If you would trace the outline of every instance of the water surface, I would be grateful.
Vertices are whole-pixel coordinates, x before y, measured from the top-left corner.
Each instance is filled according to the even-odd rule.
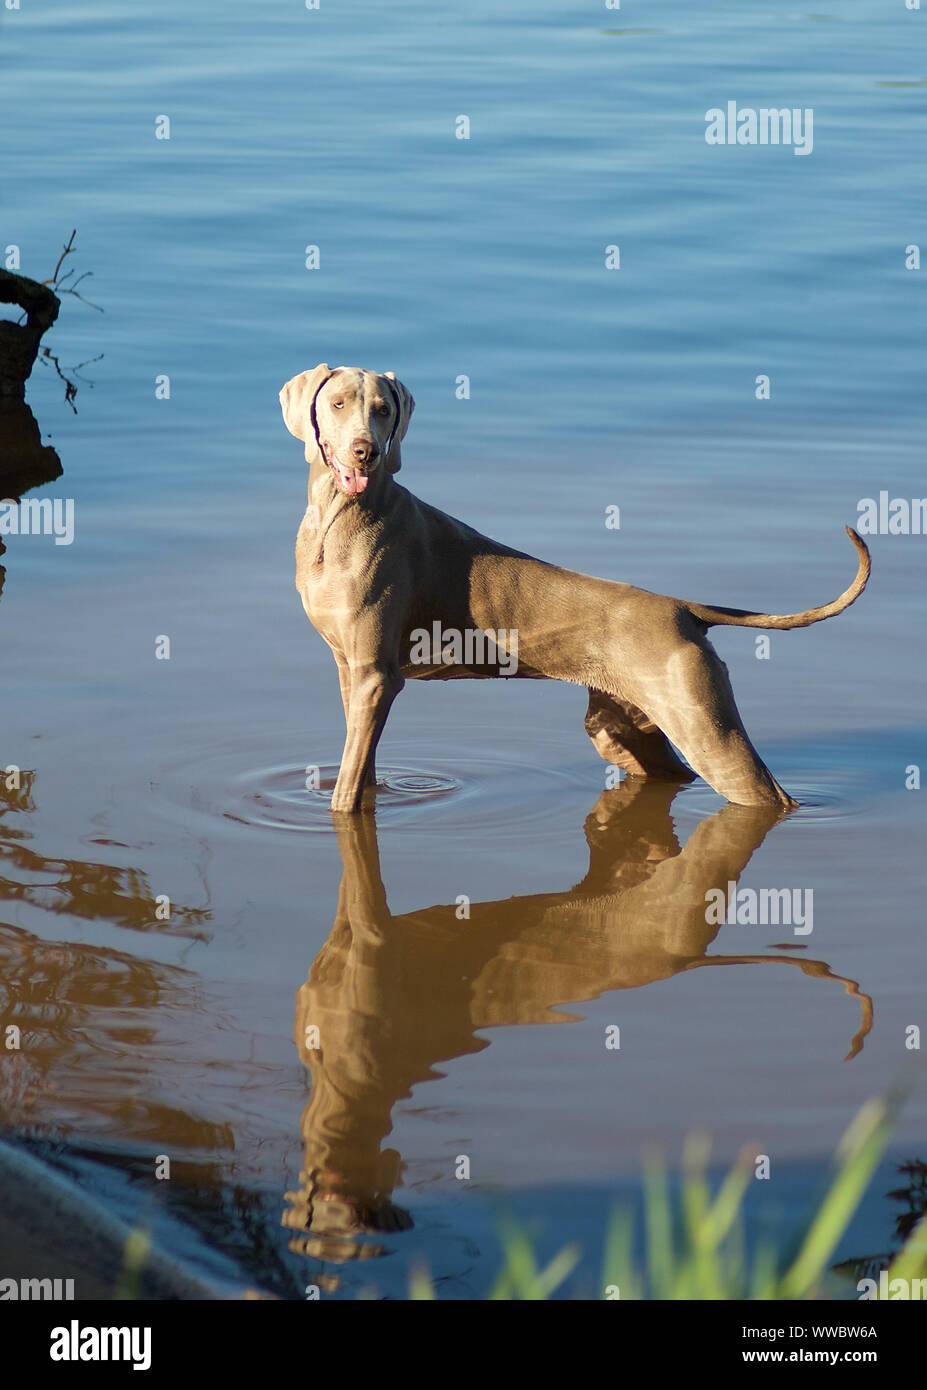
[[[772,1158],[773,1179],[755,1201],[794,1219],[857,1106],[919,1060],[904,1044],[923,1002],[923,802],[904,770],[925,761],[923,612],[925,537],[872,536],[874,578],[862,601],[835,622],[773,638],[763,661],[749,632],[717,631],[748,730],[802,811],[772,827],[705,789],[612,791],[582,728],[583,691],[534,682],[407,685],[384,735],[376,827],[334,836],[323,795],[341,757],[342,717],[334,665],[293,590],[292,544],[305,501],[305,463],[280,418],[276,395],[286,378],[322,360],[395,370],[417,398],[401,480],[417,494],[510,544],[573,568],[704,601],[785,612],[829,599],[849,582],[855,559],[843,531],[864,496],[923,494],[923,279],[904,265],[925,224],[917,135],[925,104],[922,16],[862,0],[816,16],[797,8],[663,2],[614,13],[594,4],[322,5],[52,3],[3,14],[0,109],[7,136],[0,244],[19,246],[23,273],[46,279],[72,227],[88,305],[68,297],[48,342],[65,371],[86,360],[73,413],[52,365],[36,365],[27,399],[64,472],[29,495],[75,499],[75,543],[8,537],[2,602],[2,764],[23,769],[20,787],[0,790],[0,1020],[24,1031],[0,1072],[3,1134],[59,1163],[126,1220],[151,1219],[190,1269],[296,1297],[320,1279],[326,1296],[406,1292],[409,1265],[425,1259],[449,1298],[481,1295],[497,1265],[491,1195],[502,1189],[552,1250],[577,1235],[589,1250],[570,1290],[595,1292],[603,1215],[616,1194],[634,1198],[642,1148],[658,1142],[672,1162],[693,1128],[710,1132],[719,1168],[748,1142]],[[814,151],[706,145],[705,111],[725,104],[814,107]],[[705,887],[729,882],[814,892],[814,930],[704,924]],[[843,1253],[885,1248],[891,1224],[886,1166]],[[925,1096],[916,1088],[902,1117],[894,1158],[924,1152]],[[317,1056],[304,1030],[318,1018],[336,1043]],[[172,1181],[152,1182],[155,1154],[172,1156]],[[305,789],[308,765],[322,768],[322,789]]]

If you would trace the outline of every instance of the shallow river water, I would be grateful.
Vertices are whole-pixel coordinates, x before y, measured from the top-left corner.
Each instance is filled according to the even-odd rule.
[[[36,364],[26,399],[63,472],[27,495],[74,500],[74,540],[7,535],[0,617],[1,722],[0,773],[0,1024],[21,1029],[21,1048],[0,1052],[0,1135],[80,1179],[85,1192],[128,1222],[144,1221],[191,1272],[293,1298],[320,1281],[325,1297],[407,1293],[410,1268],[427,1265],[445,1297],[482,1297],[497,1269],[499,1207],[536,1222],[542,1252],[578,1238],[586,1254],[562,1293],[596,1295],[603,1223],[616,1197],[636,1201],[642,1152],[657,1145],[675,1167],[686,1134],[707,1131],[718,1172],[747,1144],[771,1157],[772,1178],[750,1197],[756,1220],[796,1221],[858,1106],[904,1075],[914,1083],[893,1144],[841,1254],[882,1251],[891,1241],[896,1162],[927,1154],[927,1102],[907,1028],[924,1025],[924,796],[910,784],[927,760],[924,624],[927,535],[873,534],[871,586],[843,617],[792,634],[715,630],[748,730],[800,810],[781,824],[725,803],[704,785],[614,787],[583,731],[584,691],[543,682],[407,683],[381,741],[376,817],[334,834],[326,803],[344,738],[335,666],[293,589],[293,541],[305,504],[305,464],[276,404],[284,380],[321,360],[394,370],[417,398],[399,480],[418,495],[498,539],[568,567],[699,600],[784,613],[829,600],[851,580],[860,500],[924,496],[924,280],[905,249],[926,239],[921,131],[927,99],[924,14],[859,0],[807,14],[800,5],[513,3],[192,4],[52,3],[3,12],[0,30],[4,159],[0,256],[37,280],[48,278],[73,227],[82,301],[69,295],[46,343],[78,388],[74,413],[51,361]],[[814,108],[813,149],[706,144],[706,111],[740,106]],[[730,885],[799,892],[811,925],[705,924],[705,892]],[[9,424],[0,494],[18,496]],[[170,1156],[170,1181],[153,1179],[157,1155]]]

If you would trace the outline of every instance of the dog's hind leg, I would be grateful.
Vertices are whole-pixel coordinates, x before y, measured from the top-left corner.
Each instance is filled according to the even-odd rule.
[[[639,776],[689,781],[694,780],[694,775],[681,760],[660,728],[633,704],[618,699],[590,687],[588,708],[585,718],[585,727],[597,751],[604,760]]]
[[[707,640],[683,642],[656,677],[634,691],[653,721],[681,752],[689,764],[717,792],[733,803],[744,805],[775,805],[791,810],[798,804],[783,790],[758,755],[748,737],[734,700],[726,666]]]

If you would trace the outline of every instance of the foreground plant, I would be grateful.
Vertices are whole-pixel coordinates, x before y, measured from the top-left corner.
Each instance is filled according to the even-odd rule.
[[[709,1147],[704,1135],[686,1140],[680,1194],[674,1202],[665,1168],[655,1160],[646,1163],[644,1177],[645,1266],[640,1270],[634,1258],[634,1213],[618,1208],[613,1212],[606,1237],[601,1292],[603,1299],[706,1300],[795,1300],[840,1296],[847,1286],[836,1281],[830,1263],[886,1149],[901,1100],[897,1090],[885,1098],[868,1101],[849,1126],[838,1147],[833,1174],[823,1195],[785,1253],[769,1238],[759,1241],[750,1262],[746,1257],[742,1208],[754,1166],[742,1155],[712,1198],[707,1175]],[[540,1267],[528,1233],[507,1217],[501,1225],[504,1265],[490,1292],[490,1300],[546,1300],[563,1284],[581,1259],[581,1251],[574,1245],[565,1246],[545,1267]],[[927,1217],[921,1218],[910,1233],[870,1296],[878,1298],[900,1280],[909,1291],[913,1280],[927,1276]],[[426,1271],[416,1270],[410,1282],[410,1299],[435,1299],[434,1283]]]

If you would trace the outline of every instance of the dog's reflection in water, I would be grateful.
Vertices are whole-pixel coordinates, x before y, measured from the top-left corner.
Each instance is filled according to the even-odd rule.
[[[681,850],[669,812],[678,784],[635,781],[602,794],[585,823],[590,868],[581,882],[568,891],[471,904],[469,920],[459,920],[455,903],[392,917],[382,882],[374,820],[371,815],[335,817],[343,872],[335,924],[297,996],[295,1037],[311,1076],[311,1098],[301,1118],[305,1152],[299,1191],[289,1194],[283,1224],[300,1232],[291,1249],[334,1261],[370,1257],[382,1248],[354,1239],[359,1233],[399,1231],[411,1225],[410,1217],[390,1200],[402,1166],[399,1154],[381,1145],[391,1129],[391,1108],[418,1083],[436,1075],[435,1064],[489,1047],[476,1031],[502,1025],[570,1021],[554,1005],[595,998],[606,991],[643,986],[694,968],[727,964],[778,963],[838,983],[861,1001],[862,1019],[848,1056],[857,1054],[871,1025],[872,1004],[854,982],[836,974],[822,961],[776,955],[706,955],[719,927],[705,923],[708,890],[728,891],[781,814],[776,808],[728,805],[698,824]]]

